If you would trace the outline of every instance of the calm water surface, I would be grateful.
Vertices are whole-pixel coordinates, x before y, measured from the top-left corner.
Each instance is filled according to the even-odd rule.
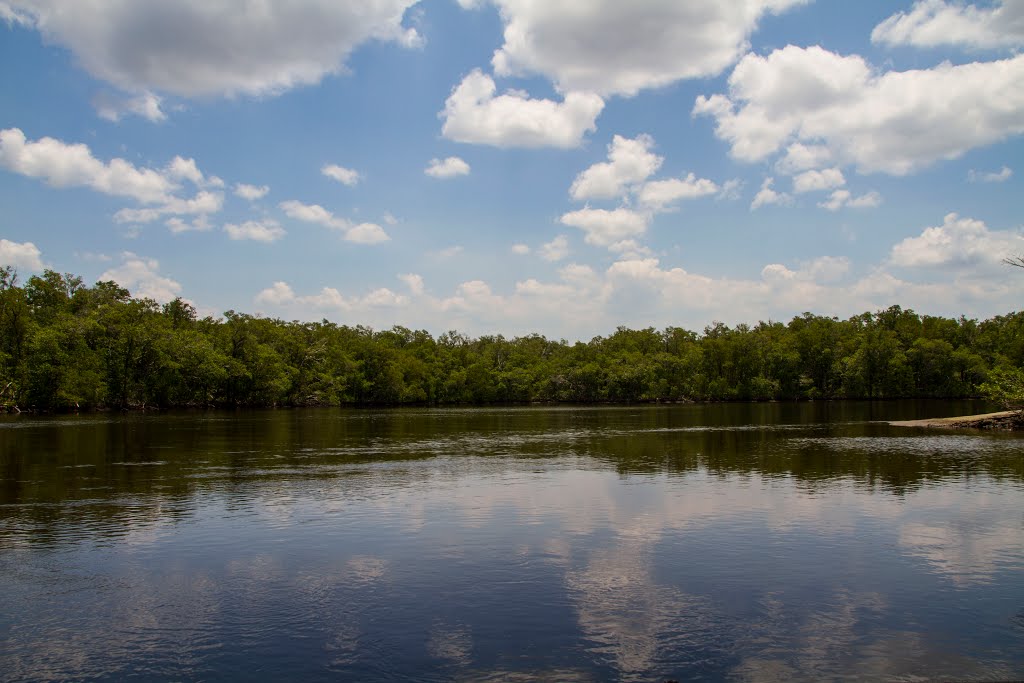
[[[617,680],[1024,679],[1024,440],[1016,435],[898,429],[880,421],[968,413],[980,406],[948,403],[821,404],[361,411],[339,410],[0,418],[0,679],[351,680]]]

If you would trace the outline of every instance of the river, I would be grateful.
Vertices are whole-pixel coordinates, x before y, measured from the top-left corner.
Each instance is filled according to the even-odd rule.
[[[889,426],[886,421],[968,413],[983,408],[973,403],[905,402],[382,410],[332,409],[0,418],[0,680],[384,680],[431,681],[900,680],[1024,678],[1024,439],[1019,435],[922,430]]]

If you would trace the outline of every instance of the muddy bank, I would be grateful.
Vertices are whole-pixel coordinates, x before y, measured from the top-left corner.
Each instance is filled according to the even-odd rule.
[[[906,421],[891,421],[889,425],[904,427],[942,428],[953,429],[976,429],[1010,431],[1024,430],[1024,416],[1021,411],[1014,410],[976,415]]]

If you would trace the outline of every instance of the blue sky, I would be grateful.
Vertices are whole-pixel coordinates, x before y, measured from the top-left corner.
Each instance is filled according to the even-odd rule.
[[[5,0],[0,5],[0,261],[15,266],[23,278],[44,268],[117,281],[135,294],[163,301],[179,295],[210,316],[231,309],[290,319],[512,335],[534,332],[575,340],[612,332],[617,325],[701,328],[718,319],[729,324],[790,317],[804,311],[841,316],[898,304],[927,314],[985,317],[1018,309],[1024,289],[1024,275],[1000,262],[1023,251],[1021,160],[1024,156],[1024,0],[991,3],[767,0],[679,1],[566,0],[549,4],[518,0],[295,0],[291,2]]]

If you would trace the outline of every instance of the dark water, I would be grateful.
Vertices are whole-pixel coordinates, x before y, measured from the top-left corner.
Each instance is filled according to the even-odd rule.
[[[965,404],[818,404],[607,408],[361,411],[329,410],[0,419],[0,679],[341,680],[901,680],[1024,678],[1024,441],[1019,436],[910,430],[877,421],[972,412],[980,406]]]

